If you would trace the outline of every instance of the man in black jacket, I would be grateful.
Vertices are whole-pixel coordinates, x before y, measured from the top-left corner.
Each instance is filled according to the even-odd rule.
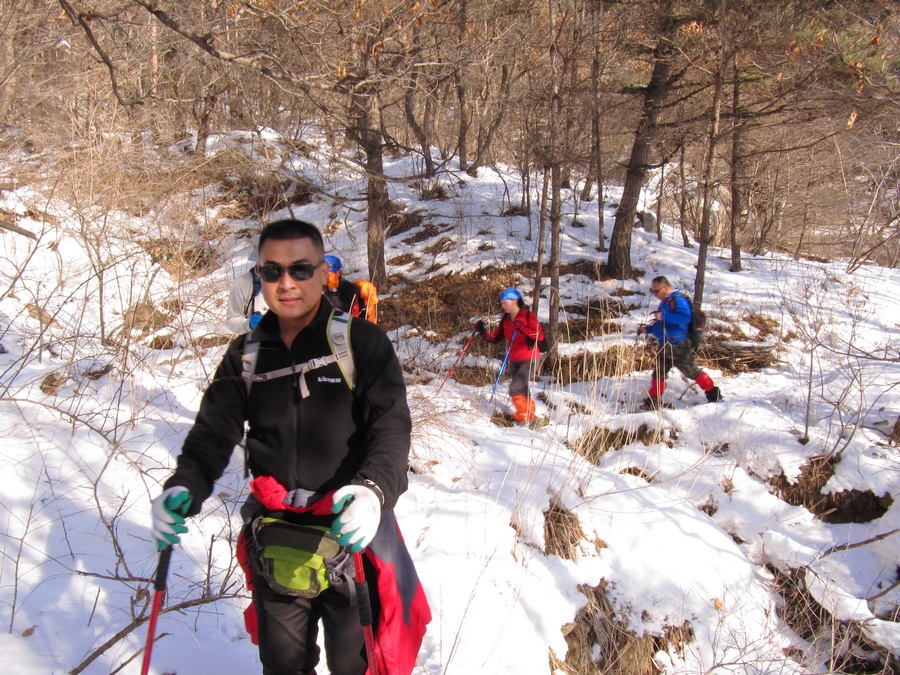
[[[153,504],[153,535],[159,549],[177,543],[186,518],[197,513],[226,467],[248,420],[247,453],[249,468],[255,478],[275,479],[298,507],[298,495],[310,503],[330,494],[339,515],[334,526],[340,542],[359,552],[390,524],[397,529],[392,510],[407,486],[407,462],[410,444],[411,422],[400,364],[386,333],[367,321],[355,320],[349,333],[356,376],[351,389],[337,361],[301,373],[300,367],[332,354],[326,327],[333,308],[322,298],[328,272],[322,238],[316,227],[302,221],[286,220],[270,224],[260,236],[258,269],[268,312],[248,337],[259,343],[255,374],[289,369],[286,375],[246,385],[241,375],[245,338],[231,343],[203,398],[196,421],[186,438],[174,472]],[[364,637],[357,608],[345,585],[332,585],[314,599],[279,595],[260,578],[253,578],[253,595],[258,625],[259,652],[265,675],[310,674],[318,663],[317,620],[323,620],[328,667],[334,675],[364,675],[367,665]]]

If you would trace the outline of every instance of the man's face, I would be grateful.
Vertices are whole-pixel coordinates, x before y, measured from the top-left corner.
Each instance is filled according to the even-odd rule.
[[[309,239],[266,240],[261,248],[259,258],[259,266],[279,266],[284,268],[277,281],[267,281],[262,277],[261,291],[268,307],[283,321],[298,322],[305,326],[311,321],[322,297],[323,287],[327,280],[328,267]],[[312,276],[308,279],[298,281],[292,277],[286,268],[297,263],[304,263],[314,266]]]
[[[666,298],[669,294],[671,290],[669,286],[664,284],[651,283],[650,292],[652,294],[661,300]]]

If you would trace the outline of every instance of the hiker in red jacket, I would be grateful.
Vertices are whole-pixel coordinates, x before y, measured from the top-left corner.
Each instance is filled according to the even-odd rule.
[[[507,288],[500,294],[500,301],[504,314],[496,330],[492,333],[488,333],[482,321],[477,321],[475,328],[486,342],[493,344],[503,339],[510,343],[508,355],[508,366],[511,378],[509,392],[516,411],[512,419],[523,423],[536,421],[535,404],[529,393],[528,383],[536,375],[541,357],[538,342],[544,339],[543,330],[535,314],[526,308],[520,292],[512,288]]]

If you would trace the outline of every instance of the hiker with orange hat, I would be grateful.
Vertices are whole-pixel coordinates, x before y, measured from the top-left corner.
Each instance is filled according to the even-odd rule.
[[[509,389],[509,393],[516,410],[513,416],[514,420],[521,423],[534,422],[536,418],[535,411],[535,403],[529,395],[529,382],[537,372],[541,357],[538,343],[544,339],[543,330],[535,314],[526,308],[520,292],[512,288],[506,288],[500,295],[501,308],[505,311],[495,332],[488,332],[482,320],[475,323],[475,329],[486,342],[493,344],[505,339],[509,343],[508,358],[511,379]]]

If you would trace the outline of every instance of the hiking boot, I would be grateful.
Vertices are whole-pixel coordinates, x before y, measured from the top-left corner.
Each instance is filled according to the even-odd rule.
[[[705,392],[707,402],[711,403],[715,403],[720,402],[724,400],[720,390],[716,385],[713,388]]]

